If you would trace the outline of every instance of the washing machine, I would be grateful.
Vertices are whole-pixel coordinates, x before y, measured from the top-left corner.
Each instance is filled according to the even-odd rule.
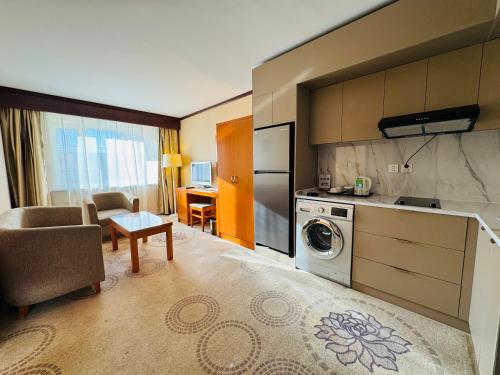
[[[350,287],[351,283],[353,227],[354,206],[341,203],[303,199],[297,199],[296,204],[296,254],[295,263],[296,267],[344,285]]]

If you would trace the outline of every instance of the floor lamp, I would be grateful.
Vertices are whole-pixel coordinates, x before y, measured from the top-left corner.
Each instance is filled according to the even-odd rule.
[[[162,167],[165,168],[171,168],[172,170],[172,188],[174,204],[174,213],[176,213],[177,212],[176,207],[176,203],[175,178],[174,174],[175,168],[176,168],[182,167],[182,161],[181,154],[163,154],[162,159]],[[167,191],[167,196],[168,194],[168,189]]]

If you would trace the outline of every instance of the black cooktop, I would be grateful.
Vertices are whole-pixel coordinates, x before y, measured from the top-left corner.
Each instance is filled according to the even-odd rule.
[[[439,199],[413,197],[401,196],[396,200],[395,204],[400,205],[412,206],[432,208],[440,209],[441,207]]]

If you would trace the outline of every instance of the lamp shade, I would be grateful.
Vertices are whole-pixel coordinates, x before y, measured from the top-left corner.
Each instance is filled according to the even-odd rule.
[[[162,159],[162,167],[164,168],[168,168],[181,167],[182,163],[181,154],[163,154]]]

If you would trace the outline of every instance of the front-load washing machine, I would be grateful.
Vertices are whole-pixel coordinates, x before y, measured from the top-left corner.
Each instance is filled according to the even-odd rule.
[[[297,268],[301,269],[350,287],[351,283],[352,255],[353,227],[354,205],[324,201],[304,199],[297,199],[296,204],[296,253],[295,264]]]

